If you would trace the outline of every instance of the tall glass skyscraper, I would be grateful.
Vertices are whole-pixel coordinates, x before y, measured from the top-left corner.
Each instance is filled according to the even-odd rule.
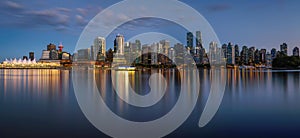
[[[190,51],[190,54],[193,55],[194,53],[193,43],[194,41],[193,40],[194,36],[192,32],[188,32],[187,35],[187,47]]]
[[[196,49],[199,48],[199,49],[203,48],[203,46],[202,35],[200,31],[196,31]]]
[[[235,64],[235,52],[234,47],[230,42],[227,47],[227,63],[230,64]]]
[[[100,57],[105,57],[106,55],[106,42],[105,38],[101,37],[97,37],[96,39],[95,37],[94,44],[91,48],[92,60],[97,60],[99,56]]]
[[[124,40],[124,36],[119,34],[116,36],[115,42],[115,46],[117,49],[116,48],[116,53],[120,55],[124,55],[124,42],[125,44]]]
[[[293,56],[299,57],[299,48],[297,47],[296,46],[293,50]]]
[[[282,43],[284,44],[280,45],[280,49],[282,53],[286,56],[288,55],[287,48],[288,50],[287,46],[288,47],[286,43]]]

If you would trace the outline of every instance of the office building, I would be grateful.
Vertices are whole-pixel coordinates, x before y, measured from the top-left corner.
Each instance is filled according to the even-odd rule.
[[[240,59],[240,63],[244,65],[248,65],[249,63],[249,56],[248,52],[249,54],[248,50],[249,50],[247,46],[243,46],[242,49],[240,56],[241,58]]]
[[[120,55],[124,55],[124,48],[125,40],[123,35],[118,34],[115,39],[115,49],[117,54]]]
[[[78,61],[85,61],[90,60],[91,51],[89,47],[88,49],[82,49],[78,50]]]
[[[58,60],[59,58],[59,54],[57,50],[51,50],[50,53],[50,59],[53,60]]]
[[[29,59],[32,61],[35,59],[34,52],[29,52]]]
[[[44,50],[43,49],[42,54],[41,60],[49,60],[50,58],[50,51],[46,50]]]
[[[209,45],[209,60],[212,66],[213,65],[218,64],[218,62],[221,60],[219,60],[221,56],[219,53],[219,51],[217,45],[219,45],[215,42],[211,42]]]
[[[193,44],[194,40],[193,42],[194,36],[192,32],[188,32],[187,35],[187,48],[189,49],[189,53],[192,55],[194,55],[194,51],[193,53],[194,49]]]
[[[233,47],[232,43],[229,43],[227,47],[227,64],[233,64],[231,65],[235,64],[235,54],[234,45]]]
[[[47,46],[47,51],[56,50],[56,45],[51,43],[48,45]]]
[[[168,57],[171,61],[171,64],[175,62],[176,52],[175,54],[175,50],[172,46],[172,48],[169,48],[168,53]]]
[[[261,49],[260,52],[260,62],[263,64],[267,63],[266,62],[266,49]]]
[[[227,44],[223,44],[221,48],[222,48],[222,51],[223,57],[227,59]]]
[[[268,52],[267,51],[266,58],[266,65],[267,67],[271,67],[272,65],[272,54],[271,54]]]
[[[248,51],[248,53],[249,61],[248,61],[250,65],[253,65],[254,63],[255,53],[255,49],[256,51],[255,47],[250,47]]]
[[[237,44],[234,46],[235,54],[235,63],[238,64],[240,63],[240,57],[239,46]]]
[[[97,37],[96,39],[95,37],[94,43],[95,44],[91,46],[91,57],[92,55],[91,59],[97,61],[95,60],[100,60],[100,59],[104,60],[106,55],[106,42],[105,38],[101,37]]]
[[[166,40],[161,40],[159,43],[162,45],[163,51],[162,53],[165,55],[168,55],[169,52],[168,51],[170,47],[170,42]]]
[[[199,47],[199,49],[203,48],[203,46],[202,35],[200,31],[196,31],[196,48]]]
[[[261,61],[259,60],[261,59],[260,56],[260,52],[257,48],[254,53],[254,63],[256,64],[260,64]]]
[[[299,57],[299,48],[297,47],[296,46],[293,50],[293,56],[298,57]]]
[[[280,45],[280,50],[283,55],[286,56],[288,55],[288,47],[286,43],[282,43],[284,44]]]
[[[272,60],[276,58],[277,50],[274,48],[272,48],[271,51],[271,56]]]

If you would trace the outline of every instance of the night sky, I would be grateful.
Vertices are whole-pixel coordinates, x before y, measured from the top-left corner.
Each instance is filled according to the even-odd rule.
[[[0,3],[0,57],[1,62],[6,58],[21,57],[31,51],[35,52],[38,60],[41,55],[41,51],[46,48],[46,44],[53,43],[57,45],[62,42],[65,47],[65,51],[73,53],[77,40],[83,29],[92,18],[104,9],[118,2],[117,0],[86,0],[82,1],[66,0],[37,1],[33,0],[11,0],[7,1],[3,0]],[[250,46],[254,46],[257,48],[267,48],[269,51],[272,47],[279,49],[279,45],[285,42],[289,45],[289,54],[294,46],[300,46],[300,15],[300,1],[296,0],[252,0],[247,1],[233,0],[229,1],[215,0],[183,0],[181,1],[189,5],[198,11],[207,19],[214,29],[222,43],[232,42],[241,46],[245,45]],[[185,42],[186,33],[182,33],[176,38],[181,41]],[[113,46],[113,38],[107,39],[107,49]],[[144,19],[151,24],[159,22],[156,20]],[[176,29],[169,29],[170,31],[165,33],[176,33]],[[115,15],[112,17],[121,18],[121,16]]]

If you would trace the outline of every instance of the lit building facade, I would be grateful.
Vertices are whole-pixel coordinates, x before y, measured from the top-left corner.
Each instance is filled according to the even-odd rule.
[[[116,53],[120,55],[124,55],[124,46],[125,40],[123,35],[118,34],[115,39],[115,44],[117,53],[116,51]]]
[[[227,64],[235,64],[235,52],[234,47],[230,42],[227,47]]]
[[[97,37],[96,39],[95,37],[94,44],[95,45],[91,46],[91,57],[92,55],[91,59],[94,60],[105,60],[106,52],[106,42],[105,38],[101,37]]]
[[[193,44],[194,40],[193,42],[194,36],[192,32],[188,32],[187,35],[187,39],[186,37],[187,41],[187,48],[189,49],[189,53],[192,55],[194,55],[194,49]]]

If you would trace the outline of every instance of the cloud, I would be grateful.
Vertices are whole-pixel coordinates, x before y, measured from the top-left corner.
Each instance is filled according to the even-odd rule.
[[[20,10],[24,8],[24,6],[18,3],[10,1],[6,1],[5,3],[4,1],[4,7],[11,9],[18,10]]]
[[[88,14],[88,10],[83,8],[77,8],[76,10],[79,14],[83,15],[87,15]]]
[[[55,9],[61,12],[68,13],[72,11],[71,9],[60,7],[56,8]]]
[[[30,22],[37,25],[42,25],[59,26],[68,26],[69,20],[70,19],[68,15],[64,14],[59,11],[55,9],[49,10],[31,11],[25,13],[27,20],[29,19],[33,20]]]
[[[87,19],[86,21],[84,17],[80,15],[76,15],[75,20],[76,18],[76,23],[81,26],[83,26],[87,24],[88,23]]]
[[[228,10],[231,9],[231,6],[227,4],[213,4],[215,5],[211,5],[207,7],[209,11],[215,12]]]
[[[80,29],[87,24],[87,22],[103,9],[99,6],[90,6],[78,8],[56,7],[51,7],[48,4],[47,7],[36,7],[31,4],[33,3],[26,3],[22,1],[18,2],[8,0],[6,1],[0,1],[0,18],[1,18],[6,20],[0,20],[0,25],[7,27],[15,27],[27,29],[43,29],[60,31],[73,30]],[[121,16],[118,18],[126,18],[125,16]]]

